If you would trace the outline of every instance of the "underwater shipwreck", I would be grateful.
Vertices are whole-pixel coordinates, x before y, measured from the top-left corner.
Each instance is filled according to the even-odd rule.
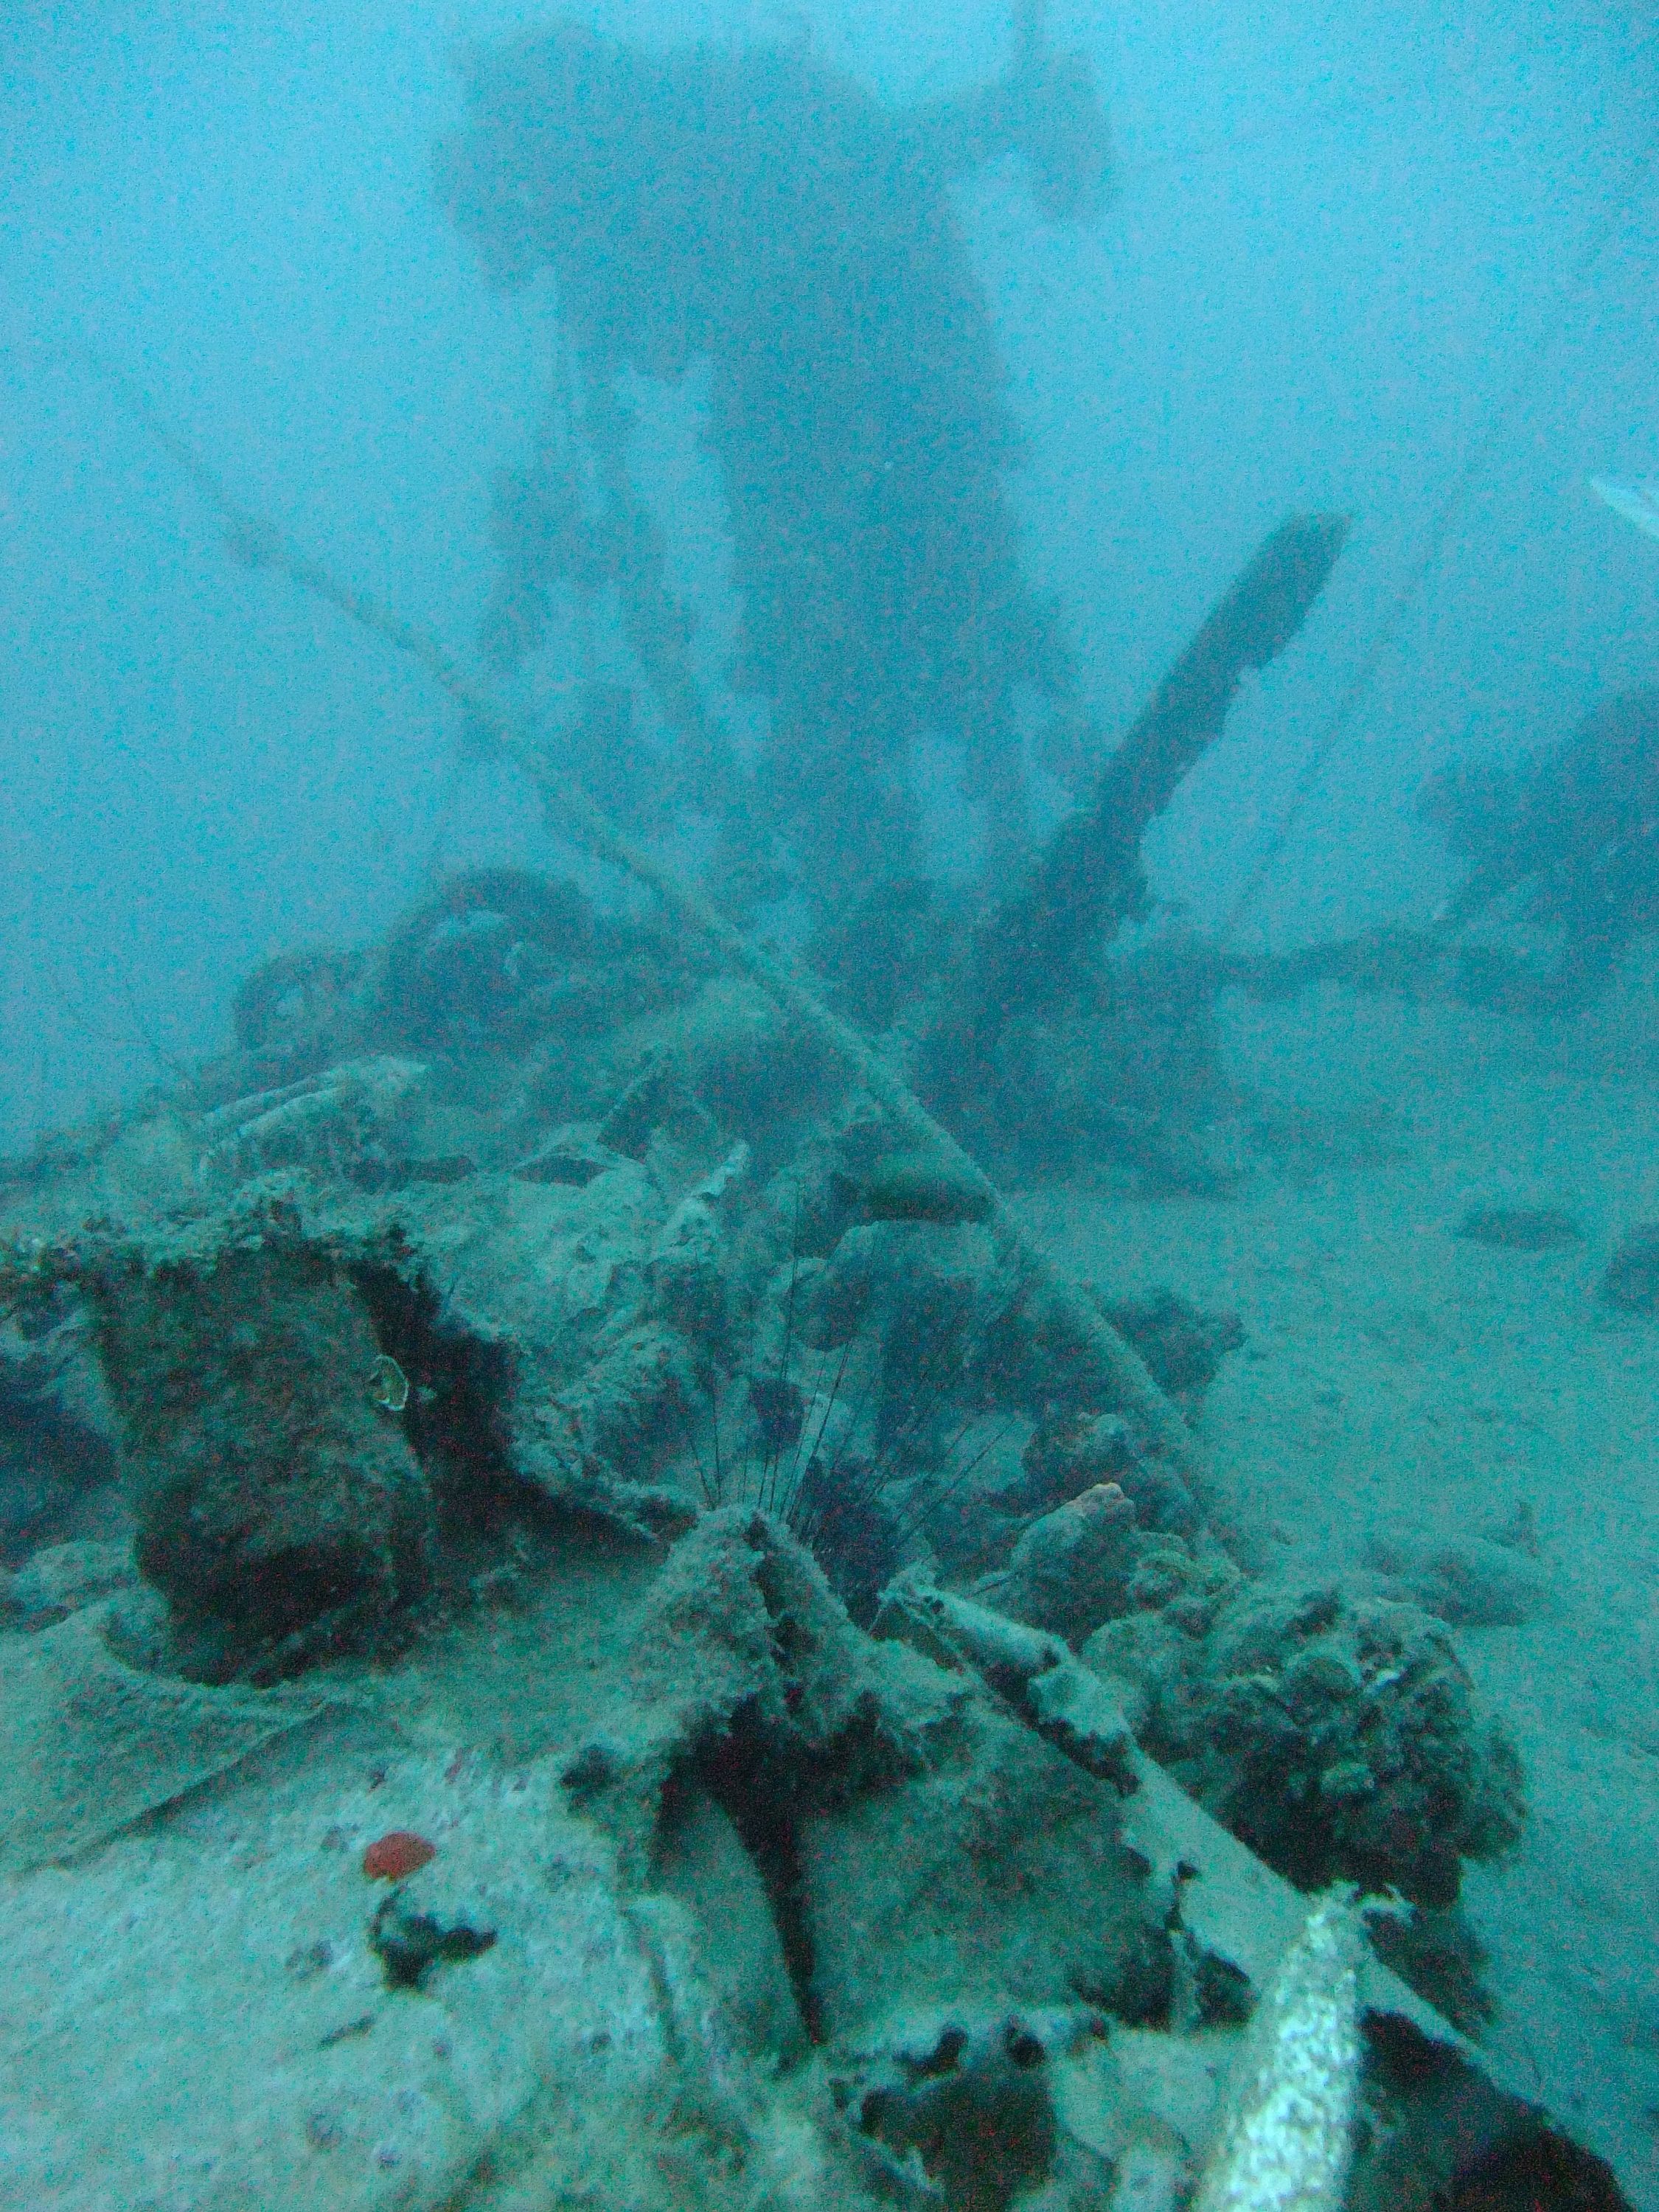
[[[1480,2049],[1479,1966],[1458,1931],[1463,1871],[1512,1847],[1528,1816],[1520,1758],[1432,1613],[1406,1600],[1261,1574],[1214,1508],[1201,1407],[1239,1327],[1173,1294],[1128,1300],[1057,1265],[1006,1194],[1103,1163],[1130,1189],[1217,1193],[1242,1170],[1206,1138],[1224,1080],[1215,1016],[1222,991],[1495,989],[1459,932],[1496,894],[1491,835],[1447,923],[1271,959],[1148,930],[1143,840],[1223,726],[1242,680],[1290,647],[1343,549],[1344,517],[1292,515],[1247,563],[1126,734],[1090,728],[1055,614],[1026,587],[1003,479],[1015,451],[994,338],[947,197],[952,178],[1012,158],[1047,220],[1092,219],[1110,199],[1109,138],[1087,66],[1046,47],[1034,17],[1006,76],[976,97],[898,114],[797,51],[703,49],[664,59],[566,26],[477,56],[465,129],[439,155],[439,199],[503,282],[556,272],[565,343],[537,451],[501,471],[493,509],[498,581],[475,673],[265,526],[180,448],[243,560],[330,600],[377,651],[412,653],[483,748],[528,778],[580,864],[447,873],[374,941],[284,951],[242,981],[227,1051],[0,1175],[0,1538],[8,1921],[3,2203],[122,2208],[947,2208],[947,2212],[1610,2206],[1612,2173]],[[733,688],[767,702],[764,740],[740,745],[698,682],[657,521],[629,469],[639,383],[701,365],[742,611]],[[904,759],[917,725],[951,726],[987,838],[975,872],[931,879]],[[539,653],[580,671],[562,725],[503,702]],[[1034,743],[1067,786],[1057,827],[1034,829],[1022,795]],[[867,343],[869,289],[903,301]]]

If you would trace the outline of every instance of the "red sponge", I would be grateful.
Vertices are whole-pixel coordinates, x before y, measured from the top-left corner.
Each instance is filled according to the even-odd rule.
[[[434,1858],[436,1847],[424,1838],[410,1831],[395,1830],[380,1836],[366,1849],[362,1863],[362,1872],[370,1878],[400,1881]]]

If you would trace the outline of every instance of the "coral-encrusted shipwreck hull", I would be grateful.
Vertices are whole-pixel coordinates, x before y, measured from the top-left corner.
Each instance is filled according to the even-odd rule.
[[[1151,1769],[1127,1798],[1040,1735],[975,1673],[853,1629],[806,1556],[763,1516],[732,1508],[706,1519],[647,1574],[573,1559],[578,1602],[531,1644],[550,1674],[588,1674],[552,1741],[523,1760],[392,1739],[368,1712],[336,1708],[91,1857],[9,1881],[6,2014],[29,2031],[6,2071],[7,2198],[21,2205],[530,2206],[579,2185],[598,2205],[854,2205],[901,2200],[1103,2205],[1126,2173],[1167,2203],[1204,2149],[1238,2013],[1297,1927],[1305,1905]],[[1367,1964],[1369,2137],[1350,2202],[1426,2207],[1461,2159],[1537,2135],[1540,2124],[1419,2001]],[[474,1942],[410,1989],[384,1971],[383,1909],[359,1863],[375,1836],[405,1823],[437,1849],[397,1893],[404,1917]],[[619,1641],[595,1632],[621,1601],[629,1619]]]
[[[10,1937],[0,1962],[0,2206],[71,2208],[757,2207],[1176,2205],[1210,2158],[1242,2021],[1301,1928],[1309,1904],[1218,1826],[1137,1747],[1119,1696],[1169,1700],[1249,1600],[1171,1470],[1150,1467],[1109,1405],[1068,1402],[1050,1323],[979,1223],[871,1219],[846,1197],[872,1143],[858,1110],[819,1103],[793,1137],[630,1078],[629,1111],[559,1129],[515,1162],[459,1168],[415,1064],[368,1060],[192,1120],[171,1110],[125,1130],[85,1169],[15,1202],[5,1295],[33,1328],[79,1310],[111,1401],[130,1541],[61,1545],[18,1573],[0,1644],[1,1866]],[[1421,2001],[1367,1956],[1356,1989],[1362,2081],[1333,2081],[1321,2167],[1358,2098],[1351,2204],[1428,2208],[1480,2165],[1547,2154],[1613,2187]],[[937,1513],[905,1505],[908,1564],[861,1629],[781,1513],[788,1480],[711,1461],[708,1394],[786,1361],[811,1421],[836,1418],[824,1376],[900,1444],[899,1493],[939,1485]],[[934,1389],[945,1413],[1025,1425],[946,1480],[898,1412]],[[371,1845],[404,1831],[432,1849],[401,1881],[375,1880]],[[1136,1607],[1148,1632],[1085,1643]],[[1445,1684],[1449,1656],[1425,1646],[1418,1674]],[[125,1225],[86,1216],[124,1193]]]

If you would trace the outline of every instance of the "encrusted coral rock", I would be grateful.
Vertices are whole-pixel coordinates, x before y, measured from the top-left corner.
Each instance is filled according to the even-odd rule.
[[[270,1656],[326,1624],[360,1626],[382,1618],[424,1582],[433,1537],[434,1504],[426,1478],[399,1424],[374,1403],[372,1381],[380,1351],[364,1295],[334,1255],[279,1224],[165,1260],[113,1263],[88,1279],[99,1346],[125,1435],[126,1480],[142,1572],[167,1597],[190,1670],[210,1676],[234,1672],[257,1652]]]
[[[1097,1486],[1115,1482],[1133,1506],[1142,1528],[1189,1537],[1196,1532],[1200,1518],[1190,1491],[1171,1466],[1141,1449],[1128,1422],[1121,1415],[1073,1411],[1042,1420],[1021,1454],[1027,1498],[1033,1508],[1057,1505]]]
[[[1224,1357],[1244,1344],[1243,1326],[1236,1315],[1208,1315],[1173,1291],[1161,1287],[1145,1298],[1114,1302],[1105,1306],[1109,1318],[1143,1357],[1163,1389],[1184,1403],[1195,1404],[1212,1382]]]
[[[1398,1890],[1417,1903],[1447,1905],[1457,1897],[1462,1858],[1490,1858],[1517,1839],[1525,1814],[1519,1759],[1502,1729],[1479,1712],[1472,1686],[1442,1628],[1413,1607],[1348,1596],[1338,1589],[1249,1589],[1220,1603],[1210,1626],[1202,1613],[1170,1622],[1191,1594],[1176,1595],[1152,1635],[1143,1617],[1109,1624],[1089,1642],[1088,1662],[1134,1682],[1149,1698],[1140,1740],[1206,1808],[1277,1869],[1307,1889],[1340,1877]]]
[[[1134,1508],[1116,1482],[1099,1484],[1032,1522],[1021,1535],[1005,1570],[985,1578],[979,1589],[988,1602],[1012,1618],[1079,1643],[1104,1620],[1125,1610],[1127,1586],[1140,1550]]]

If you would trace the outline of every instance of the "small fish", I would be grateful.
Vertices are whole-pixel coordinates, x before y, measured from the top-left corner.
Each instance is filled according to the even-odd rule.
[[[367,1380],[371,1401],[388,1413],[399,1413],[407,1407],[410,1395],[410,1385],[407,1376],[398,1363],[387,1354],[379,1354],[372,1365]]]
[[[1590,487],[1608,507],[1645,534],[1659,540],[1659,477],[1630,481],[1593,477],[1589,479]]]

